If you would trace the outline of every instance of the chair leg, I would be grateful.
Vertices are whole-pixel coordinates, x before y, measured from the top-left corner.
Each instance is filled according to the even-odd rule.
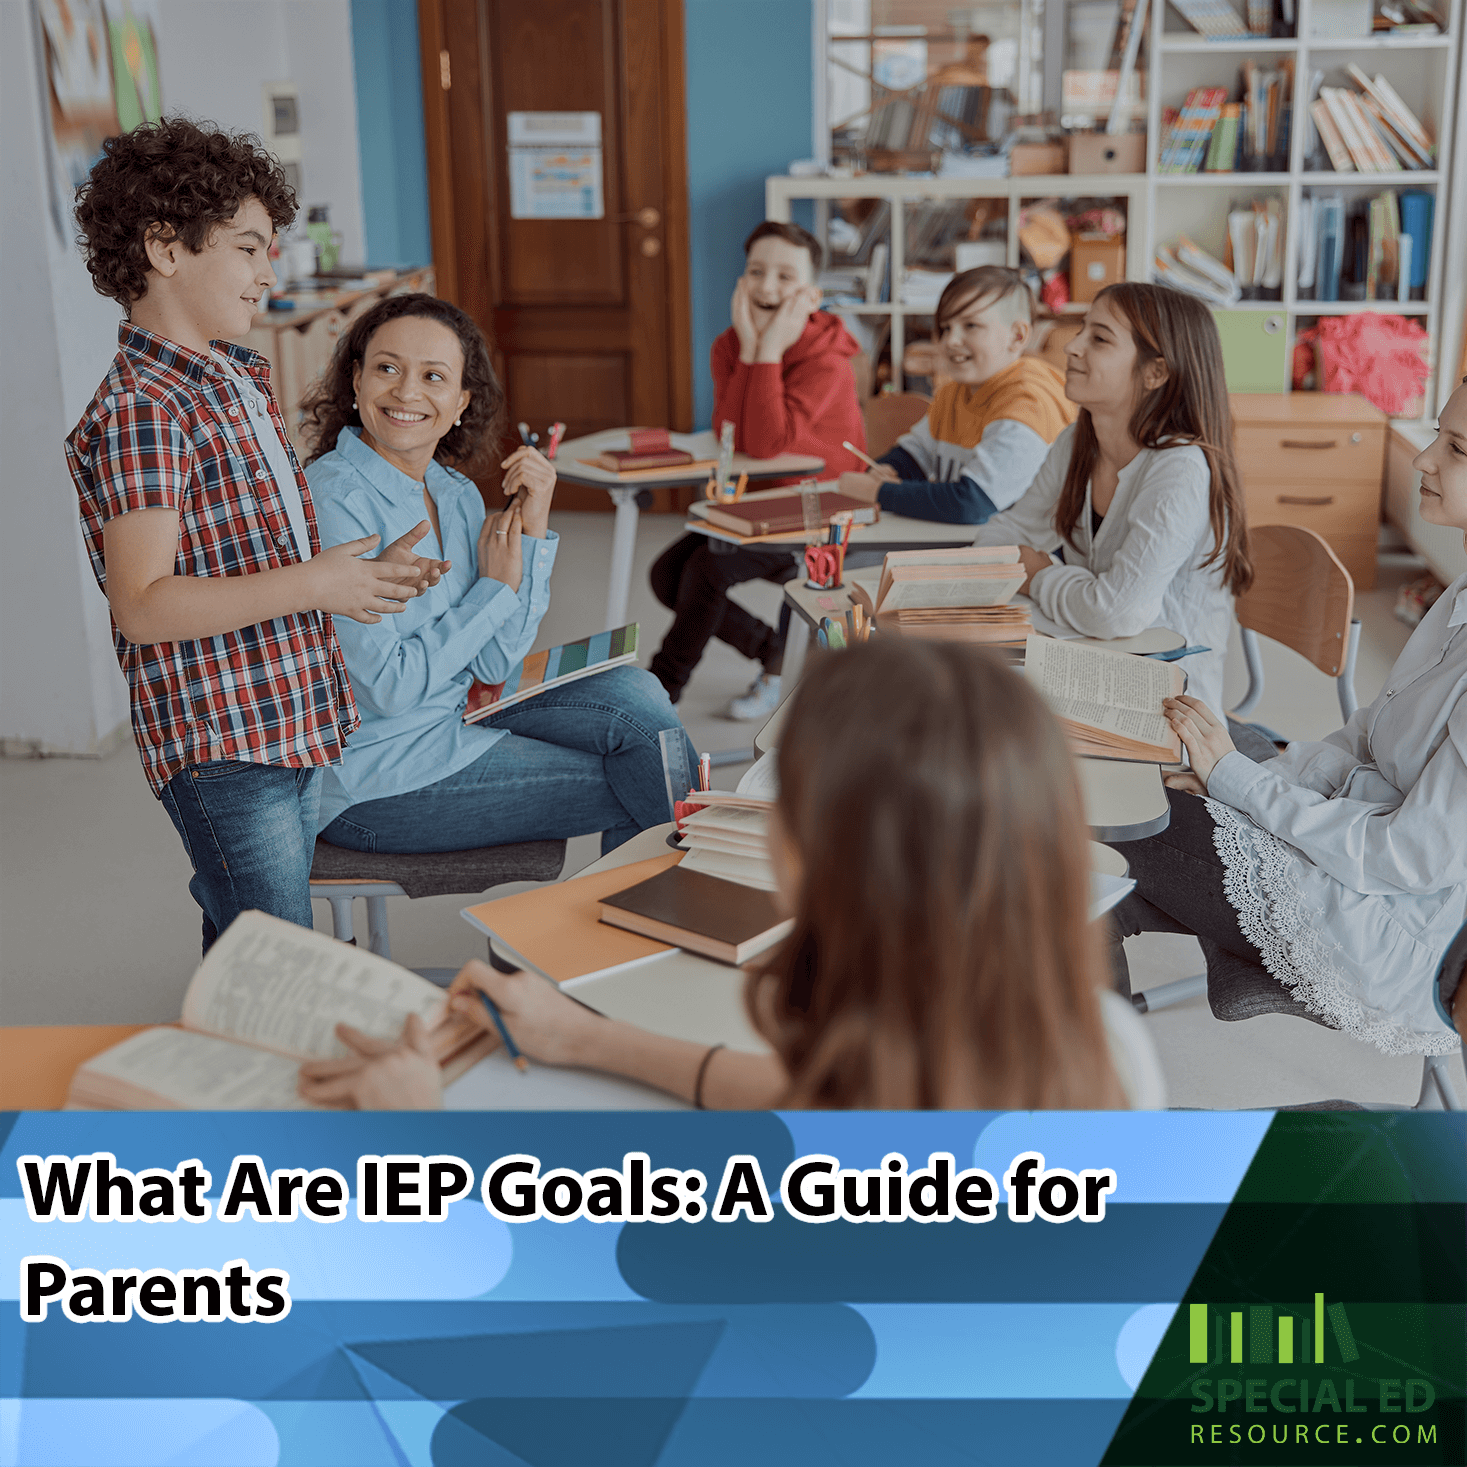
[[[1449,1076],[1448,1063],[1449,1056],[1435,1055],[1424,1057],[1421,1089],[1414,1110],[1459,1110],[1463,1108],[1456,1095]]]
[[[1189,1000],[1195,997],[1205,995],[1207,991],[1207,978],[1205,973],[1159,985],[1144,992],[1133,994],[1132,1003],[1139,1013],[1151,1012]]]
[[[334,896],[327,898],[332,914],[333,936],[340,941],[350,943],[354,937],[353,914],[353,901],[351,897]]]
[[[368,944],[370,951],[390,960],[391,954],[388,932],[388,916],[385,896],[370,896],[365,898],[367,907],[368,925]]]

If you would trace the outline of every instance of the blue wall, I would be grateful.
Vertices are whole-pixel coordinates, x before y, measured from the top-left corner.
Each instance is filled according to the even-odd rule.
[[[432,259],[416,0],[350,0],[364,223],[368,264],[374,266],[419,266]]]
[[[811,7],[800,0],[685,0],[688,98],[687,151],[689,176],[695,427],[710,424],[714,393],[707,365],[712,342],[729,325],[729,298],[743,266],[742,240],[764,216],[764,177],[787,171],[791,160],[810,157],[812,88]]]

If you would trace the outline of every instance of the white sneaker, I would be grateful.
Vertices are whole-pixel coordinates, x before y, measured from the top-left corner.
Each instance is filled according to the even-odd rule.
[[[781,676],[764,673],[760,675],[750,686],[745,694],[732,700],[726,713],[729,718],[738,721],[748,721],[770,717],[780,702]]]

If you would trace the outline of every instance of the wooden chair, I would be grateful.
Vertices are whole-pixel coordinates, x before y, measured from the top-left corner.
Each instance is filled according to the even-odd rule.
[[[867,451],[872,458],[878,459],[894,445],[900,436],[919,421],[926,413],[930,405],[930,399],[918,393],[881,394],[864,402],[862,411],[865,428]]]
[[[1312,530],[1296,526],[1266,525],[1253,528],[1250,535],[1255,577],[1252,587],[1235,601],[1249,681],[1248,691],[1230,716],[1241,721],[1258,704],[1264,690],[1265,678],[1258,641],[1259,634],[1285,644],[1335,680],[1342,717],[1347,722],[1358,706],[1353,684],[1361,623],[1353,617],[1353,583],[1349,573],[1324,539]],[[1275,742],[1283,741],[1269,729],[1253,725]]]

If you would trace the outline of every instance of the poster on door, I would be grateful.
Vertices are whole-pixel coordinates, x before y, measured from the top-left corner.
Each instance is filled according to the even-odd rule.
[[[599,219],[604,217],[603,173],[600,113],[512,112],[508,116],[510,212],[513,219]]]

